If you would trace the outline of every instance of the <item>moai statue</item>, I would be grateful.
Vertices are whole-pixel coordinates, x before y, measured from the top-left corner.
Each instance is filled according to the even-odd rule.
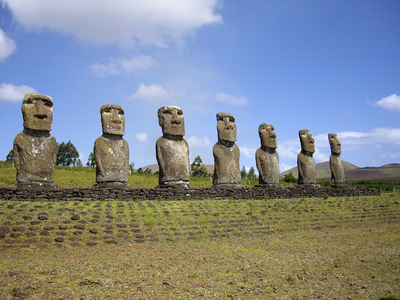
[[[94,153],[96,161],[96,177],[97,187],[128,188],[129,154],[129,147],[127,141],[122,138],[125,133],[125,120],[124,111],[120,105],[106,104],[101,107],[100,111],[103,135],[96,139],[94,146]]]
[[[159,167],[159,187],[169,187],[188,188],[190,173],[189,152],[189,147],[187,142],[183,137],[185,134],[185,129],[182,109],[175,106],[163,106],[158,111],[159,126],[162,128],[163,136],[156,141],[156,156]]]
[[[345,181],[345,174],[342,160],[340,156],[341,154],[341,144],[337,137],[337,133],[329,133],[328,136],[329,141],[331,149],[330,163],[331,175],[331,186],[334,187],[340,187],[344,188],[348,186],[346,184]]]
[[[277,142],[276,135],[274,131],[274,126],[268,123],[264,123],[260,125],[258,130],[260,138],[261,143],[261,147],[257,150],[255,155],[257,168],[259,172],[259,183],[265,186],[277,188],[283,187],[279,184],[280,171],[279,173],[279,156],[276,150],[277,148]]]
[[[319,186],[316,183],[316,166],[315,161],[313,157],[313,153],[315,152],[314,140],[311,133],[309,129],[304,129],[299,131],[299,135],[301,144],[301,151],[298,155],[297,161],[298,169],[298,185],[317,187]]]
[[[213,146],[214,166],[214,171],[213,184],[217,187],[242,188],[241,179],[240,167],[239,163],[240,151],[238,147],[235,143],[236,139],[236,126],[234,117],[228,113],[216,113],[217,122],[218,142]]]
[[[25,95],[22,104],[22,110],[24,130],[17,135],[14,141],[13,147],[15,164],[17,171],[17,187],[26,188],[55,188],[58,186],[54,184],[54,172],[56,163],[57,151],[57,144],[56,139],[49,133],[52,128],[53,112],[53,101],[51,97],[40,94],[34,94],[30,93]]]

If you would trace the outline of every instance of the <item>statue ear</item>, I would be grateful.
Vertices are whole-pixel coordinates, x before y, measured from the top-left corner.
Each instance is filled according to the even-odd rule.
[[[159,122],[159,126],[162,127],[163,127],[163,117],[160,113],[158,116]]]

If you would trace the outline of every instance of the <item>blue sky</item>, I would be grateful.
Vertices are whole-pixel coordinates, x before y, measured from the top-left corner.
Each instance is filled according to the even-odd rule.
[[[71,140],[81,155],[81,159],[85,164],[96,138],[102,134],[99,109],[104,104],[118,104],[124,108],[126,120],[125,138],[130,146],[130,160],[140,167],[155,163],[155,143],[161,132],[157,118],[157,108],[166,105],[177,105],[183,109],[191,161],[200,154],[206,164],[213,164],[212,148],[217,140],[216,113],[227,112],[235,115],[238,132],[237,143],[241,150],[240,165],[255,168],[255,151],[259,147],[258,126],[262,123],[273,123],[277,135],[281,172],[296,165],[296,158],[300,148],[298,130],[310,129],[316,141],[316,163],[329,160],[330,151],[327,134],[335,131],[342,144],[342,159],[361,167],[400,163],[400,0],[333,1],[201,0],[113,0],[29,0],[0,0],[0,99],[2,138],[0,146],[0,159],[5,159],[17,134],[23,129],[20,106],[25,92],[36,92],[52,96],[54,104],[53,136],[60,142]]]

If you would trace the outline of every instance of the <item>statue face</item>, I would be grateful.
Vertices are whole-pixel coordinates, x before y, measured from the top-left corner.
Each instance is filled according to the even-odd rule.
[[[218,139],[230,142],[235,142],[236,140],[236,134],[237,132],[234,118],[231,114],[227,113],[217,113],[216,118],[217,116],[217,123]]]
[[[22,111],[24,123],[24,128],[41,131],[49,131],[52,129],[53,111],[53,102],[51,97],[45,95],[37,94],[26,94],[23,100],[21,109]]]
[[[331,148],[331,152],[336,154],[340,154],[341,152],[341,144],[337,137],[337,134],[335,133],[332,133],[328,134],[328,137]]]
[[[299,135],[302,149],[302,151],[308,151],[306,152],[314,153],[315,151],[314,140],[310,131],[306,129],[299,131]]]
[[[102,127],[103,133],[107,133],[107,134],[123,136],[125,132],[125,120],[124,111],[121,106],[117,105],[112,105],[108,104],[102,106],[100,110],[101,116]]]
[[[174,106],[165,106],[158,109],[159,124],[162,128],[163,134],[171,135],[176,136],[185,136],[185,131],[183,113],[182,109],[178,107]]]
[[[268,148],[275,149],[277,148],[277,142],[276,135],[274,131],[274,126],[268,123],[264,123],[260,125],[258,130],[261,142],[261,145]]]

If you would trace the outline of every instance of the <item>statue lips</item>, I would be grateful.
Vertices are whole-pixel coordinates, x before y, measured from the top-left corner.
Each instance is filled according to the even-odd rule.
[[[47,115],[41,114],[35,114],[34,117],[39,119],[43,120],[47,119]]]

